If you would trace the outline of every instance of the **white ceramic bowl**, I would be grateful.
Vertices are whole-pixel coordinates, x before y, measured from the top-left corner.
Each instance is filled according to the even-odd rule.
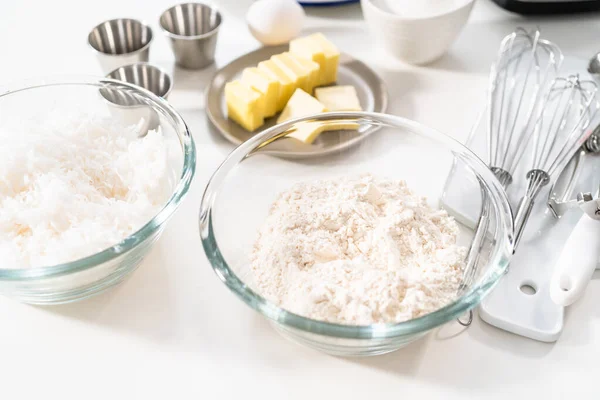
[[[445,9],[427,16],[409,17],[397,13],[401,8],[397,3],[394,7],[395,13],[385,7],[386,0],[361,0],[364,17],[376,38],[388,52],[402,61],[412,64],[425,64],[433,61],[444,55],[467,22],[475,0],[465,0],[456,7]]]

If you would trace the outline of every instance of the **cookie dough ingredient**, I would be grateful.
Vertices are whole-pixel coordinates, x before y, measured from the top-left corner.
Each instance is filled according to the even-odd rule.
[[[118,125],[108,118],[72,117],[59,113],[40,117],[38,121],[22,121],[16,126],[0,128],[0,254],[2,268],[23,268],[48,266],[71,261],[91,255],[116,244],[140,228],[152,218],[168,200],[173,188],[174,172],[169,168],[167,143],[160,131],[151,130],[143,137],[139,137],[139,127]]]
[[[405,182],[380,179],[368,175],[352,178],[343,178],[296,184],[275,201],[256,241],[252,256],[252,267],[258,292],[287,310],[317,320],[354,325],[400,322],[419,317],[441,308],[454,300],[461,280],[466,248],[457,245],[458,225],[444,210],[434,208],[408,188]]]

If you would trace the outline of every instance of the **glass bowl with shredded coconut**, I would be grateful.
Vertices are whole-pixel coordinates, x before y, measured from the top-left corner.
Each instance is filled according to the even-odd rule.
[[[167,221],[186,193],[194,173],[195,151],[190,133],[182,119],[166,101],[138,87],[114,80],[86,78],[34,80],[2,90],[0,94],[0,216],[0,293],[25,302],[40,304],[53,304],[73,301],[93,295],[122,281],[140,262],[158,238]],[[129,99],[130,103],[126,108],[107,101],[106,92]]]
[[[512,250],[512,226],[510,209],[503,189],[483,162],[462,145],[443,134],[412,121],[388,115],[361,113],[328,113],[281,124],[255,136],[234,150],[214,174],[204,194],[200,212],[200,232],[206,254],[219,278],[241,299],[268,319],[281,334],[297,342],[331,354],[352,356],[381,354],[395,350],[421,337],[435,328],[459,317],[477,305],[505,272]],[[290,159],[270,155],[270,149],[277,150],[286,147],[286,134],[307,121],[322,123],[341,120],[359,128],[347,134],[365,136],[352,147],[322,157]],[[449,181],[460,186],[452,188],[473,210],[474,219],[457,213],[444,203]],[[312,146],[326,146],[328,142],[324,140]]]

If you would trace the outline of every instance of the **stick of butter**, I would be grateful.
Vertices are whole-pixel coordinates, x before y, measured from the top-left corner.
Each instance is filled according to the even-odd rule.
[[[264,121],[265,96],[254,89],[238,80],[235,80],[225,85],[225,96],[228,112],[228,116],[249,131],[253,131],[263,125]]]
[[[287,75],[290,80],[294,81],[295,87],[310,93],[312,92],[312,88],[310,88],[310,71],[306,69],[295,60],[288,52],[283,52],[285,53],[275,55],[271,57],[271,60]]]
[[[299,57],[292,55],[295,61],[298,63],[309,72],[309,87],[310,91],[307,93],[312,94],[314,88],[319,86],[321,77],[320,72],[320,65],[317,63],[308,59]]]
[[[290,41],[289,50],[294,55],[299,58],[310,60],[318,64],[320,68],[319,69],[318,86],[325,84],[326,78],[326,65],[325,53],[319,44],[307,37],[303,37]]]
[[[307,144],[312,144],[321,133],[329,131],[350,130],[357,130],[359,127],[359,123],[340,120],[332,120],[328,121],[305,121],[297,123],[293,128],[290,128],[291,132],[285,136],[291,137],[301,141]]]
[[[315,96],[319,102],[320,102],[326,107],[328,111],[361,111],[362,109],[356,93],[356,89],[352,86],[331,86],[329,87],[319,88],[315,89]]]
[[[327,111],[326,107],[316,99],[301,89],[296,89],[296,90],[284,108],[277,121],[278,124],[288,120],[305,116],[321,113]]]
[[[290,52],[300,57],[314,61],[320,65],[320,81],[319,85],[325,85],[333,83],[337,80],[337,75],[340,53],[338,49],[321,33],[316,33],[308,36],[292,40],[290,43]]]
[[[280,82],[280,89],[277,103],[276,112],[281,111],[285,106],[291,97],[295,89],[295,82],[290,79],[272,60],[267,60],[259,63],[258,68],[266,73],[274,79]]]
[[[264,117],[272,117],[277,111],[277,104],[279,96],[280,86],[280,82],[265,72],[255,67],[247,68],[243,71],[242,78],[242,82],[250,86],[265,96],[265,106]]]

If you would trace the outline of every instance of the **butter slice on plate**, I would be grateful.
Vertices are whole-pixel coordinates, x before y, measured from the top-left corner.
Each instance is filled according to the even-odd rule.
[[[309,80],[310,76],[310,71],[307,70],[296,61],[288,52],[284,52],[284,53],[272,56],[271,60],[287,75],[290,80],[294,81],[295,87],[303,90],[307,92],[311,92],[310,84]]]
[[[318,64],[319,64],[319,74],[317,86],[323,85],[326,80],[325,70],[326,68],[326,62],[324,50],[322,48],[316,41],[309,39],[309,36],[291,40],[289,45],[290,53],[299,58],[310,60]]]
[[[334,83],[337,79],[337,75],[340,53],[338,49],[321,33],[316,33],[308,36],[292,40],[290,43],[290,52],[300,57],[314,61],[320,65],[320,86]]]
[[[295,89],[295,82],[288,77],[286,73],[271,60],[267,60],[259,63],[257,68],[259,69],[278,81],[280,83],[280,87],[276,110],[277,112],[282,110],[285,106],[291,97]]]
[[[251,87],[237,80],[225,84],[225,96],[229,118],[233,120],[249,131],[253,131],[263,125],[264,121],[265,96]]]
[[[328,111],[361,111],[362,109],[359,102],[356,90],[353,86],[330,86],[332,87],[317,88],[315,91],[315,96],[319,102],[320,102],[326,107]]]
[[[305,116],[322,113],[327,111],[326,107],[316,99],[301,89],[296,89],[296,90],[288,102],[277,120],[278,124],[288,120]]]
[[[321,47],[325,55],[325,69],[324,73],[325,77],[324,81],[321,83],[324,85],[333,83],[337,81],[337,75],[340,53],[336,46],[332,43],[321,33],[316,33],[308,36],[312,40],[317,42]]]
[[[328,121],[306,121],[298,123],[292,128],[290,128],[291,132],[285,136],[291,137],[301,141],[307,144],[312,144],[321,133],[329,131],[350,130],[356,130],[360,127],[358,123],[339,120],[332,120]]]
[[[265,106],[264,117],[272,117],[277,111],[277,104],[279,96],[280,86],[279,81],[270,75],[256,67],[247,68],[243,71],[242,78],[242,82],[250,86],[265,96]]]
[[[310,91],[307,93],[312,94],[314,88],[319,86],[321,77],[320,76],[320,65],[317,63],[308,59],[299,57],[292,55],[292,56],[296,61],[298,63],[309,72],[309,87]]]

